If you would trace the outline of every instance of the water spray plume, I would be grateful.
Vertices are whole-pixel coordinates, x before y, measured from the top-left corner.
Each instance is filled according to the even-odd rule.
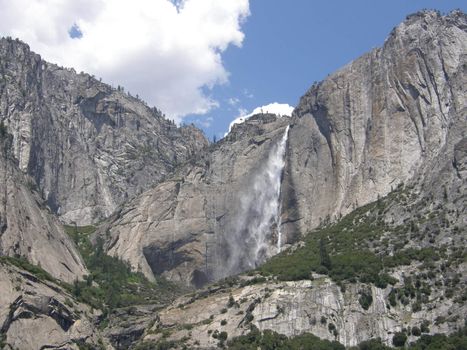
[[[285,157],[289,126],[287,126],[281,139],[271,150],[266,161],[253,178],[251,184],[240,197],[240,208],[238,218],[235,222],[235,226],[226,232],[224,239],[224,249],[227,259],[225,266],[219,267],[222,271],[219,277],[223,277],[254,268],[281,249],[282,237],[280,226],[280,202],[282,174],[285,166]],[[277,235],[277,244],[273,244],[272,233],[275,228]]]

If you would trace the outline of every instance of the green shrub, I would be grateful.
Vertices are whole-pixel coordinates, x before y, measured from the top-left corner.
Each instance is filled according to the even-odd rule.
[[[7,337],[6,334],[2,333],[0,333],[0,349],[4,349],[5,348],[7,344],[6,341]]]
[[[412,328],[412,334],[413,336],[417,336],[417,337],[421,335],[421,331],[419,327],[416,326]]]
[[[396,292],[393,288],[389,294],[388,297],[389,302],[392,307],[395,307],[397,305],[396,296]]]
[[[236,302],[232,295],[230,295],[229,298],[227,305],[228,308],[230,308],[236,305]]]
[[[412,304],[412,312],[417,312],[421,311],[421,303],[418,301],[416,301],[416,302]]]
[[[362,307],[364,310],[368,310],[371,305],[373,301],[372,294],[371,296],[371,291],[360,291],[360,293],[359,302]]]
[[[429,325],[429,321],[425,320],[421,323],[421,325],[420,330],[421,328],[421,333],[428,333],[430,332]]]
[[[404,333],[400,332],[396,332],[393,337],[392,341],[393,345],[397,347],[404,347],[407,340],[407,335]]]
[[[329,271],[327,267],[321,265],[316,268],[316,273],[320,274],[325,275],[329,274]]]
[[[365,341],[361,343],[356,347],[353,347],[349,349],[351,350],[390,350],[394,348],[387,346],[383,344],[380,338],[375,338],[377,339],[372,339]]]
[[[259,349],[266,350],[272,349],[279,350],[303,350],[307,349],[314,350],[346,350],[343,345],[335,341],[332,342],[320,339],[314,335],[306,333],[301,335],[289,338],[285,336],[269,330],[261,332],[255,327],[251,325],[251,331],[247,334],[229,340],[227,344],[229,349],[238,350],[255,350]],[[407,348],[411,350],[420,350],[424,349],[431,350],[440,350],[449,349],[462,350],[467,349],[467,327],[464,328],[448,336],[437,334],[433,336],[427,335],[422,335],[415,343],[411,343]],[[349,348],[349,350],[391,350],[395,348],[384,345],[379,338],[365,341],[354,347]],[[394,334],[393,341],[394,346],[403,347],[407,341],[406,333],[401,332]],[[417,327],[413,327],[411,333],[417,336]]]
[[[385,228],[383,223],[379,224],[371,215],[367,215],[368,211],[376,208],[377,204],[373,203],[357,209],[336,223],[319,229],[308,234],[305,239],[305,246],[299,248],[292,252],[285,251],[266,262],[260,269],[262,273],[276,276],[281,280],[292,280],[309,279],[311,271],[328,275],[337,283],[345,281],[354,282],[373,283],[383,289],[389,284],[395,284],[396,280],[384,273],[382,259],[369,250],[366,242],[375,240],[383,234]]]
[[[274,350],[272,349],[283,350],[316,349],[323,350],[345,350],[345,347],[341,344],[335,341],[322,340],[314,335],[306,333],[292,338],[288,338],[285,336],[270,330],[265,330],[264,332],[260,332],[256,327],[252,327],[251,331],[245,335],[233,338],[227,342],[228,348],[232,350],[255,350],[259,349],[268,350]]]
[[[3,120],[1,121],[0,122],[0,138],[4,138],[7,134],[7,129],[6,125],[5,125]]]
[[[39,266],[31,263],[23,257],[18,256],[16,257],[0,256],[0,262],[2,262],[10,264],[27,271],[33,275],[40,280],[50,281],[55,283],[60,284],[60,282],[51,276],[48,272],[44,270]]]
[[[259,269],[262,274],[276,276],[280,280],[292,280],[309,279],[312,271],[327,275],[336,282],[351,282],[371,283],[380,288],[385,288],[389,285],[394,285],[398,281],[388,275],[389,269],[403,265],[408,265],[415,261],[421,262],[424,269],[432,271],[440,259],[447,259],[449,254],[442,250],[434,247],[414,248],[405,248],[409,241],[408,233],[412,230],[413,234],[426,228],[428,218],[424,214],[407,221],[397,227],[394,223],[385,223],[384,216],[389,204],[407,202],[411,196],[411,188],[399,187],[385,197],[377,201],[358,208],[335,223],[323,225],[305,237],[305,245],[298,248],[293,251],[285,251],[269,260]],[[447,298],[454,297],[455,293],[448,291]],[[435,230],[439,231],[434,221],[431,231]],[[460,257],[454,260],[461,264],[464,259]],[[441,212],[437,212],[433,218],[437,220]],[[460,255],[453,251],[451,255]]]
[[[246,324],[247,323],[251,323],[249,322],[253,321],[254,317],[251,313],[247,313],[245,317]]]
[[[435,325],[439,325],[444,323],[446,322],[446,318],[443,316],[438,316],[435,320]]]
[[[331,269],[331,260],[327,250],[326,245],[323,238],[322,237],[319,241],[319,264],[324,267],[328,270]]]

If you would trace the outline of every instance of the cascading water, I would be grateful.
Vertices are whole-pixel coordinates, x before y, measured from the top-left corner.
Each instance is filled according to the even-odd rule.
[[[226,232],[224,238],[223,260],[227,259],[226,264],[219,269],[218,277],[223,277],[253,268],[264,261],[268,257],[272,255],[272,233],[276,228],[277,236],[277,247],[280,251],[281,240],[280,223],[280,206],[281,180],[285,162],[285,156],[289,127],[287,126],[282,138],[272,149],[264,165],[253,178],[251,184],[240,197],[240,209],[235,221],[235,226]]]

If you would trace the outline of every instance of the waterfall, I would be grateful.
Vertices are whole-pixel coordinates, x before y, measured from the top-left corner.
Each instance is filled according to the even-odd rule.
[[[251,183],[240,196],[239,210],[230,228],[225,232],[223,246],[223,260],[227,260],[225,266],[219,267],[221,271],[218,277],[223,277],[254,268],[279,250],[281,245],[280,218],[280,206],[281,180],[285,162],[285,156],[289,127],[287,126],[283,135],[277,144],[273,146],[264,164],[253,177]],[[277,249],[272,237],[274,230],[277,234]]]

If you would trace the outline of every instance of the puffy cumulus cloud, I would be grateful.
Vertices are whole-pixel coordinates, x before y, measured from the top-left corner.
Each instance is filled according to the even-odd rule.
[[[138,94],[146,100],[177,120],[189,113],[202,114],[217,106],[217,102],[209,97],[209,90],[214,86],[228,81],[228,73],[223,65],[221,54],[230,45],[241,46],[244,36],[240,26],[249,13],[249,0],[184,0],[180,1],[158,0],[136,0],[132,1],[118,0],[0,0],[0,35],[17,37],[29,44],[32,49],[50,61],[94,74],[115,85],[121,84],[134,94]]]
[[[226,136],[232,129],[235,124],[240,124],[242,123],[252,116],[258,114],[268,113],[275,114],[279,116],[291,116],[294,109],[295,108],[287,104],[283,104],[275,102],[273,103],[255,108],[252,112],[248,113],[246,109],[239,109],[239,116],[230,123],[228,132],[223,136]]]

